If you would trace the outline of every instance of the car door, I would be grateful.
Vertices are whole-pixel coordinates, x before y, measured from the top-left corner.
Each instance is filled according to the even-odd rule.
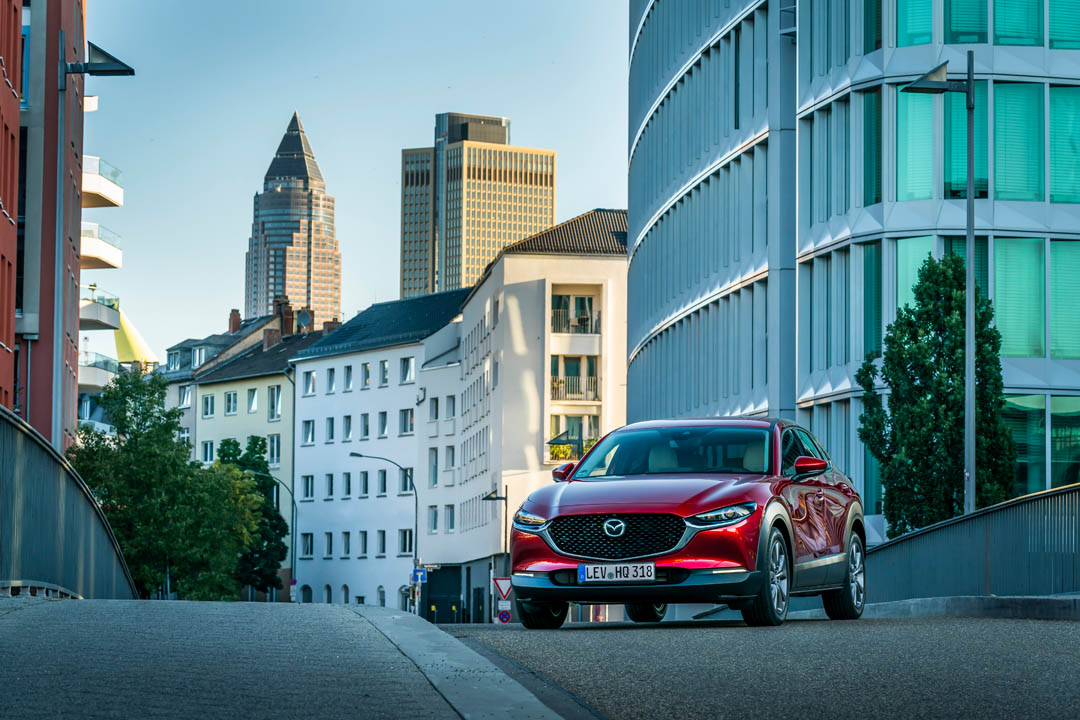
[[[847,520],[847,511],[850,505],[849,495],[850,487],[845,476],[839,472],[818,439],[800,427],[798,432],[805,447],[818,457],[829,462],[829,469],[817,478],[819,489],[818,502],[823,524],[827,546],[822,558],[835,558],[836,562],[828,563],[825,583],[841,582],[846,569],[844,564]]]
[[[793,479],[781,491],[789,507],[793,530],[795,575],[793,583],[800,588],[824,583],[824,569],[818,572],[814,561],[823,555],[828,547],[824,530],[819,493],[821,487],[816,477],[794,480],[794,465],[796,458],[810,454],[794,428],[786,428],[781,436],[781,476]]]

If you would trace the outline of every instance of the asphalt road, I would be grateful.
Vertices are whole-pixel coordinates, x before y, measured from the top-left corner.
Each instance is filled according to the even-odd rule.
[[[518,625],[446,625],[441,627],[488,657],[546,703],[568,717],[645,718],[749,717],[849,718],[1080,718],[1080,622],[994,619],[908,618],[863,620],[851,622],[789,621],[780,628],[749,628],[738,622],[665,623],[646,627],[632,624],[568,624],[558,631],[529,631]]]

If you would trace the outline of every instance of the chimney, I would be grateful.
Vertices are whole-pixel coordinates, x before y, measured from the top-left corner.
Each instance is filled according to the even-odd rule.
[[[341,322],[337,320],[333,320],[331,321],[324,321],[323,326],[323,335],[328,334],[334,330],[341,326]]]
[[[280,329],[264,329],[263,336],[263,346],[264,350],[268,349],[281,341],[282,333]]]
[[[275,314],[279,317],[280,321],[279,325],[283,336],[293,335],[294,331],[294,313],[291,305],[285,296],[279,296],[275,301]]]
[[[236,333],[241,327],[242,319],[239,310],[234,307],[229,314],[228,327],[228,333]]]

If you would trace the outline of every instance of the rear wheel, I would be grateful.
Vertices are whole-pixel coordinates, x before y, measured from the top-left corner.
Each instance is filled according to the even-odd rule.
[[[777,626],[783,623],[788,611],[790,579],[791,573],[789,548],[782,532],[774,526],[770,531],[764,561],[765,580],[758,594],[749,606],[741,611],[745,622],[752,626]]]
[[[865,554],[861,538],[853,532],[847,556],[847,570],[843,589],[826,592],[822,594],[824,608],[829,618],[836,620],[856,620],[862,615],[865,603]]]
[[[628,603],[624,605],[626,614],[632,622],[641,623],[652,623],[659,622],[664,618],[667,608],[667,604],[637,603]]]
[[[516,607],[518,615],[521,619],[523,626],[528,629],[558,629],[563,625],[568,611],[568,602],[525,602],[515,599]]]

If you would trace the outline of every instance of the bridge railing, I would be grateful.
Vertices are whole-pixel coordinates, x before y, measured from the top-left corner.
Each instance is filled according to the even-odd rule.
[[[31,592],[60,597],[122,599],[138,598],[137,590],[112,530],[89,488],[68,462],[36,431],[6,408],[0,407],[0,595],[18,592]]]
[[[867,601],[872,603],[916,598],[973,595],[1045,595],[1080,591],[1080,484],[1074,484],[1015,499],[914,531],[869,549],[867,560]]]

